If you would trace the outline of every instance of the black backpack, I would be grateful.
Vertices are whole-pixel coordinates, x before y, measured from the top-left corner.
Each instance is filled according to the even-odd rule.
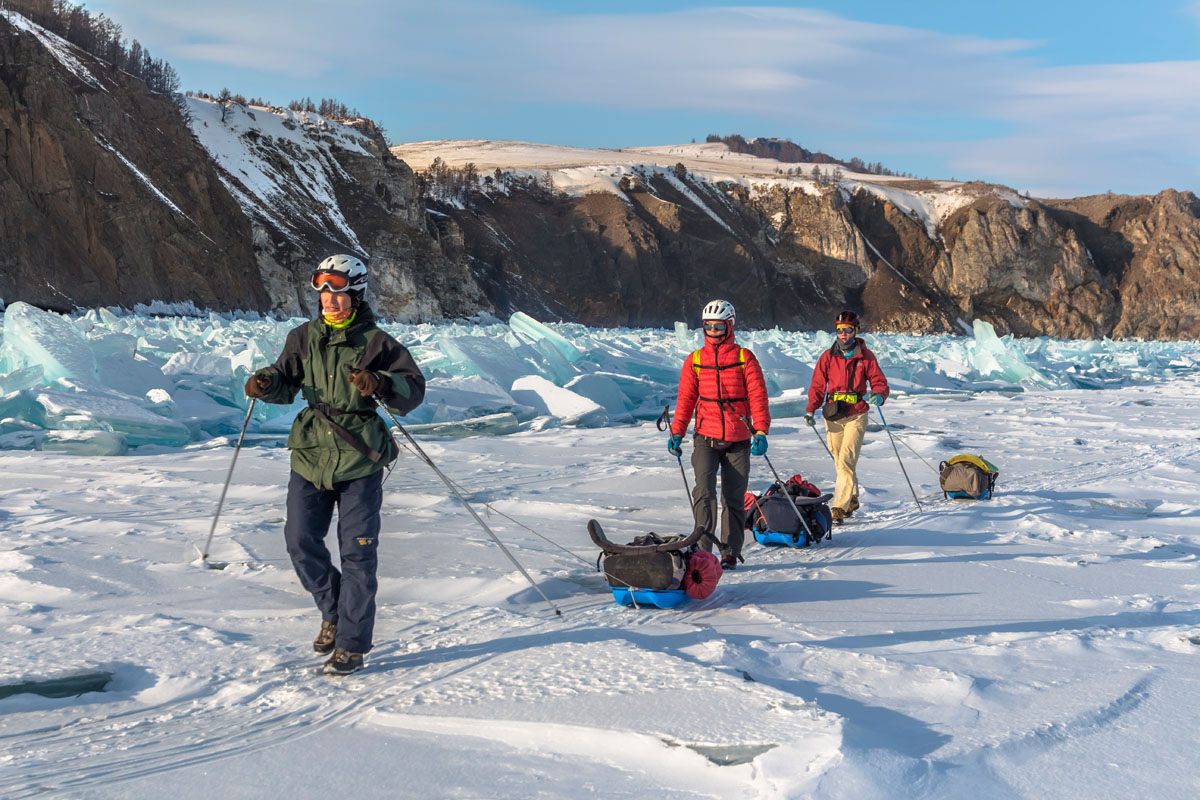
[[[779,490],[779,484],[774,485],[754,500],[747,515],[747,527],[756,533],[772,532],[792,536],[796,543],[806,538],[813,543],[829,537],[832,527],[832,514],[827,502],[833,497],[829,494],[812,497],[803,488],[788,482],[786,493]],[[797,509],[803,518],[805,525],[797,515]]]
[[[704,529],[698,527],[688,536],[661,537],[652,532],[636,538],[628,545],[618,545],[608,541],[597,521],[590,520],[587,527],[592,540],[602,551],[597,560],[597,567],[604,575],[610,587],[621,589],[633,588],[655,590],[671,590],[681,588],[689,554],[697,549],[697,544],[704,533]]]

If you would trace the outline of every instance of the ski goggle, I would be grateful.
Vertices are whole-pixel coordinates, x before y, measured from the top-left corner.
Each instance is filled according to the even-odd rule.
[[[836,327],[838,333],[845,331],[849,331],[853,332],[857,330],[857,326],[852,324],[844,323],[839,323]]]
[[[727,323],[723,321],[703,321],[703,328],[705,332],[711,332],[721,334],[725,333],[727,329]]]
[[[350,277],[341,272],[317,271],[312,274],[310,284],[313,289],[317,291],[322,291],[327,290],[335,292],[341,292],[348,291],[350,287]]]

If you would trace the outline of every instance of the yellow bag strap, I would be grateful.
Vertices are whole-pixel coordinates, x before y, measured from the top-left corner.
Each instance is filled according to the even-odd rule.
[[[999,471],[995,466],[981,457],[967,454],[960,454],[946,460],[946,464],[969,463],[989,473],[995,473]]]
[[[701,364],[701,350],[694,350],[692,356],[693,366],[698,380],[701,368],[715,369],[719,370],[735,366],[732,364],[722,366],[708,367]],[[743,348],[739,348],[739,357],[736,365],[741,369],[744,375],[746,359],[746,350]]]

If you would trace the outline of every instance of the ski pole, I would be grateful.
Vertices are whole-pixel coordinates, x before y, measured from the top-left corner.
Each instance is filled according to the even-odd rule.
[[[777,484],[784,495],[789,501],[788,505],[792,508],[805,531],[808,536],[810,541],[816,541],[811,529],[800,510],[791,499],[786,487],[786,483],[782,481],[770,460],[764,452],[763,457],[770,468],[775,477]]]
[[[918,507],[919,511],[923,511],[922,507],[909,478],[898,451],[895,440],[883,414],[880,406],[874,406],[889,437],[901,469],[908,484],[911,492]]]
[[[808,523],[791,498],[787,491],[785,481],[784,483],[765,452],[762,455],[775,477],[776,484],[783,493],[785,498],[789,500],[788,505],[792,508],[810,540],[815,542],[816,540]],[[753,434],[754,429],[750,420],[746,416],[734,411],[743,422],[749,431]]]
[[[685,470],[682,464],[682,459],[681,455],[677,455],[677,460],[681,472],[681,476],[684,482],[686,495],[690,506],[694,504],[694,502],[691,489],[687,479]]]
[[[256,398],[251,398],[230,465],[220,496],[218,504],[205,545],[201,553],[201,561],[204,566],[208,566],[207,561],[211,544],[235,466],[256,402]]]
[[[895,438],[935,472],[940,475],[940,471],[935,467],[910,445],[905,440],[903,437],[896,435]]]
[[[806,427],[811,427],[811,428],[826,451],[830,456],[831,460],[833,460],[836,465],[836,460],[824,439],[821,437],[820,433],[816,431],[815,426],[808,426],[806,422]]]
[[[429,466],[506,556],[517,568],[534,589],[559,617],[563,616],[561,610],[549,599],[524,568],[455,487],[453,483],[435,464],[386,406],[377,393],[371,396],[379,407],[403,435],[417,456]]]
[[[689,506],[692,510],[695,517],[695,501],[692,495],[692,491],[686,477],[686,473],[682,463],[682,454],[680,453],[677,458],[684,484]],[[655,423],[659,431],[664,432],[669,429],[670,421],[670,406],[666,405],[662,414]],[[720,541],[709,531],[705,530],[704,535],[710,539],[718,548],[722,547]]]

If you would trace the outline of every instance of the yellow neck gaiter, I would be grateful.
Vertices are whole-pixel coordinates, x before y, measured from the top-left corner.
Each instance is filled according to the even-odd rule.
[[[342,329],[350,325],[354,320],[356,316],[356,310],[352,310],[342,319],[337,321],[338,314],[332,315],[323,312],[322,317],[327,325],[334,329]]]

